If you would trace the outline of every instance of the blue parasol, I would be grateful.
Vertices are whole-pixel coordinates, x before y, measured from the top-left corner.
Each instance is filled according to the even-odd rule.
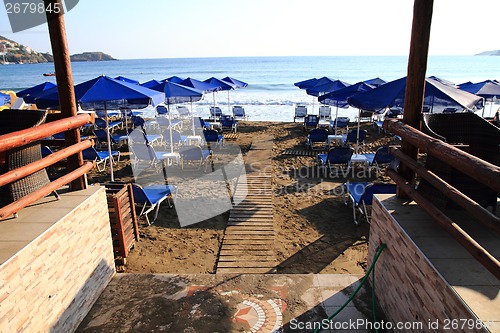
[[[56,85],[50,82],[44,82],[44,83],[33,86],[33,87],[22,90],[16,93],[17,97],[21,97],[26,103],[33,104],[35,103],[35,99],[47,90],[48,90],[57,86]]]
[[[128,105],[134,108],[143,108],[149,105],[154,106],[164,101],[165,96],[163,93],[140,86],[111,78],[104,75],[79,84],[74,87],[76,101],[83,109],[104,110],[105,114],[108,152],[111,157],[111,148],[107,109],[118,109],[122,106]],[[37,107],[42,108],[59,108],[59,100],[57,88],[53,88],[48,90],[37,98],[35,100]],[[114,181],[112,161],[110,157],[110,167],[111,181]]]

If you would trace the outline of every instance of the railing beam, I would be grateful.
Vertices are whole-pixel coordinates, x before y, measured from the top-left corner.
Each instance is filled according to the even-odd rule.
[[[82,166],[75,170],[57,179],[45,186],[31,193],[12,203],[0,208],[0,220],[6,219],[8,217],[16,213],[20,210],[42,198],[61,187],[73,181],[73,180],[83,176],[94,167],[94,162],[85,162]]]
[[[406,193],[409,198],[413,200],[449,233],[475,258],[498,279],[500,279],[500,262],[454,222],[442,212],[433,205],[429,200],[425,198],[419,193],[403,178],[396,172],[389,169],[388,174],[395,182],[399,188]]]
[[[63,159],[80,152],[81,151],[92,146],[92,142],[88,139],[76,144],[53,153],[39,160],[15,169],[0,175],[0,187],[18,180],[38,171],[50,166]]]
[[[88,114],[81,114],[76,116],[55,121],[43,124],[39,126],[26,129],[14,132],[8,134],[0,135],[0,152],[6,151],[40,140],[57,133],[77,128],[85,124],[94,122],[92,116]]]
[[[499,235],[500,233],[500,218],[496,216],[486,209],[482,207],[474,201],[433,173],[422,166],[398,149],[391,148],[391,153],[397,158],[404,163],[438,190],[466,210],[470,215],[474,217],[482,224]]]
[[[440,160],[492,189],[500,194],[500,167],[480,159],[479,158],[442,141],[431,137],[395,119],[388,119],[383,122],[385,129],[400,136],[409,143],[415,146]]]

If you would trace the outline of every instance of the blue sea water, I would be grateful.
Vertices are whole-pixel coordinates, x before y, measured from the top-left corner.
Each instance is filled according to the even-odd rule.
[[[192,105],[196,114],[208,116],[209,106],[213,104],[213,97],[224,112],[228,112],[228,96],[230,105],[242,105],[252,120],[292,121],[294,112],[294,103],[308,103],[309,112],[318,112],[318,103],[316,99],[294,86],[294,82],[316,77],[326,76],[353,84],[358,82],[377,77],[390,81],[407,75],[407,56],[333,56],[331,57],[243,57],[209,58],[155,59],[124,60],[104,62],[78,62],[72,64],[74,82],[77,84],[103,74],[114,77],[121,75],[143,82],[153,79],[159,80],[175,75],[184,78],[189,77],[204,80],[213,76],[219,78],[230,76],[249,83],[248,87],[228,92],[224,91],[206,95],[203,100]],[[478,82],[488,79],[500,79],[500,57],[486,56],[430,56],[428,61],[427,76],[435,76],[459,84],[467,81]],[[44,77],[43,73],[54,72],[53,64],[42,64],[4,65],[0,66],[0,90],[12,90],[17,91],[47,81],[55,82],[55,77]],[[357,109],[339,109],[339,115],[355,118]],[[492,107],[486,106],[486,116],[497,109],[498,105]]]

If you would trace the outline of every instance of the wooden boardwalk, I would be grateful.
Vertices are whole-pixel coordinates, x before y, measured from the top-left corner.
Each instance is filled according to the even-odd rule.
[[[274,272],[276,264],[274,249],[273,200],[271,178],[272,138],[268,137],[261,141],[255,142],[245,158],[247,172],[246,179],[237,185],[233,198],[236,204],[230,212],[229,219],[219,255],[217,266],[217,273],[257,274]]]

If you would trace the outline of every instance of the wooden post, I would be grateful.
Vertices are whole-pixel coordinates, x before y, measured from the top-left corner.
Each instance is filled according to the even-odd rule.
[[[420,120],[423,104],[425,88],[425,80],[430,33],[433,8],[433,0],[415,0],[413,17],[412,30],[407,76],[403,120],[404,123],[417,129],[420,129]],[[418,148],[402,140],[401,151],[416,160],[418,153]],[[411,169],[402,164],[400,170],[400,175],[411,184],[414,182],[415,174]],[[396,194],[400,197],[406,196],[403,191],[398,190]]]
[[[64,117],[77,116],[77,109],[74,90],[70,58],[65,29],[63,6],[61,0],[44,0],[45,8],[50,8],[52,9],[59,8],[61,12],[50,11],[46,11],[47,22],[54,61],[54,65],[58,89],[59,100],[61,111]],[[83,160],[81,152],[68,157],[67,168],[69,172],[79,169],[83,164]],[[65,132],[65,143],[67,147],[80,142],[80,133],[78,128]],[[72,190],[80,190],[86,188],[85,178],[83,175],[72,181],[70,185]]]

